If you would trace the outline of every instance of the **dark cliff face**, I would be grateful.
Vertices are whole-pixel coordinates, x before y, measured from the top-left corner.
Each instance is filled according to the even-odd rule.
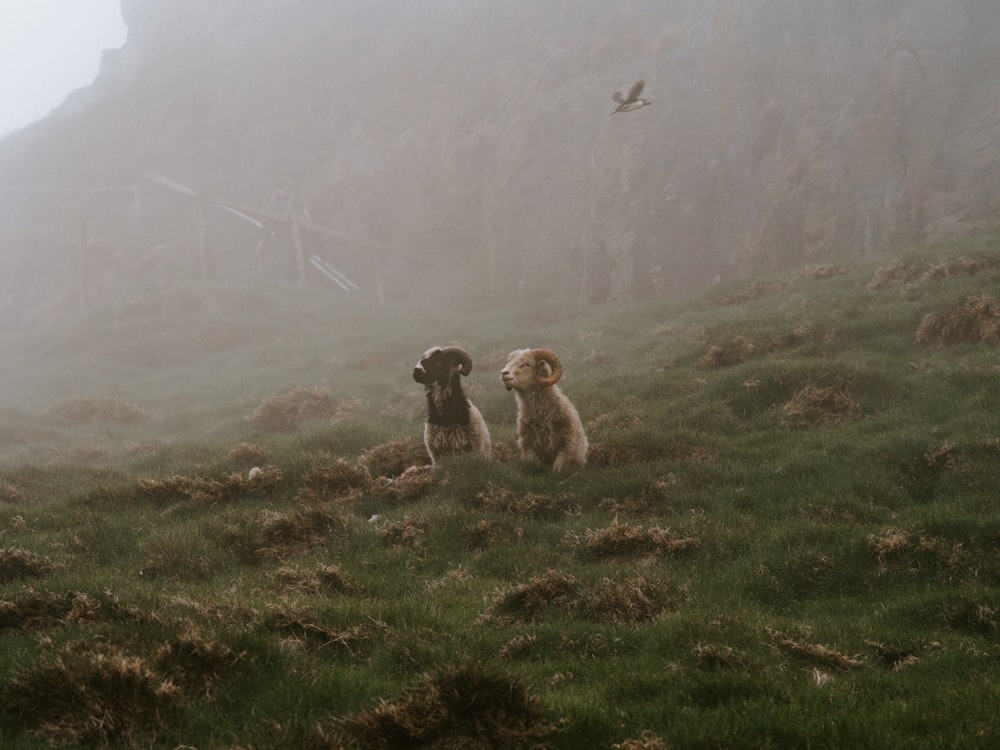
[[[153,246],[169,235],[168,199],[141,181],[147,170],[249,204],[274,207],[274,195],[293,196],[317,223],[427,260],[419,264],[391,252],[376,260],[378,283],[390,295],[443,279],[473,298],[559,296],[614,300],[688,290],[715,277],[882,253],[915,242],[964,234],[996,224],[1000,187],[995,168],[1000,138],[1000,10],[992,0],[848,0],[836,3],[772,0],[753,3],[636,0],[629,2],[496,0],[424,2],[301,0],[122,0],[130,35],[123,49],[107,56],[99,79],[48,121],[0,143],[0,170],[22,184],[89,185],[140,184],[146,215],[140,238],[113,237],[115,243]],[[352,275],[370,275],[372,254],[349,243],[325,242],[319,252]],[[609,118],[612,92],[642,77],[653,105]],[[250,240],[216,229],[220,252]],[[25,203],[16,221],[34,216]],[[0,231],[26,231],[6,221]]]

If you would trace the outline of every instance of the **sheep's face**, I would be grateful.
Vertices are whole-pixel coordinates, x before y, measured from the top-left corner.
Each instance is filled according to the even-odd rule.
[[[524,390],[529,388],[554,384],[561,377],[562,367],[558,358],[552,351],[540,349],[520,349],[510,353],[505,364],[501,370],[501,379],[508,391],[514,389]]]
[[[427,385],[435,383],[446,385],[456,373],[467,375],[471,370],[471,360],[466,352],[456,347],[435,347],[426,351],[412,371],[413,378],[416,382]]]

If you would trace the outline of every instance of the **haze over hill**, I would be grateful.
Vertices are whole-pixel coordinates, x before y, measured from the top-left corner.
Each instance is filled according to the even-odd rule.
[[[630,0],[493,1],[255,0],[122,2],[129,38],[122,49],[106,53],[95,85],[73,94],[53,116],[0,142],[0,183],[19,189],[0,193],[0,229],[6,262],[0,270],[0,321],[27,324],[56,312],[160,290],[199,276],[267,283],[279,279],[329,285],[331,294],[422,304],[444,297],[457,303],[547,299],[614,301],[679,293],[734,274],[764,273],[792,265],[872,256],[917,242],[958,236],[996,224],[1000,193],[996,167],[1000,135],[1000,10],[992,0],[810,3],[776,0],[755,3]],[[652,106],[611,117],[611,93],[643,78]],[[245,215],[204,205],[149,173],[238,207]],[[310,263],[313,256],[360,288],[349,293]]]

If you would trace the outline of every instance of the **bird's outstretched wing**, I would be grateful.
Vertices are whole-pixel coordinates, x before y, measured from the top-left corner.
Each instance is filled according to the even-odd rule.
[[[644,85],[644,80],[638,80],[632,87],[629,91],[626,101],[631,103],[637,100],[643,89]]]
[[[622,95],[620,91],[615,91],[612,97],[613,101],[621,104],[626,102]]]

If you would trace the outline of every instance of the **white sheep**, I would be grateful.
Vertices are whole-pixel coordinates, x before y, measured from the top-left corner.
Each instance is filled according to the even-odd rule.
[[[562,376],[563,368],[558,356],[549,349],[520,349],[510,353],[501,371],[501,379],[508,391],[513,390],[517,404],[517,424],[518,444],[523,460],[540,460],[550,465],[556,471],[573,466],[584,466],[589,443],[577,410],[556,384]]]
[[[490,459],[492,448],[490,434],[480,411],[467,399],[462,390],[461,377],[469,375],[472,368],[472,360],[468,353],[460,347],[433,347],[425,352],[413,370],[413,379],[425,386],[428,410],[424,433],[424,443],[433,465],[443,456],[457,453],[474,452]]]

